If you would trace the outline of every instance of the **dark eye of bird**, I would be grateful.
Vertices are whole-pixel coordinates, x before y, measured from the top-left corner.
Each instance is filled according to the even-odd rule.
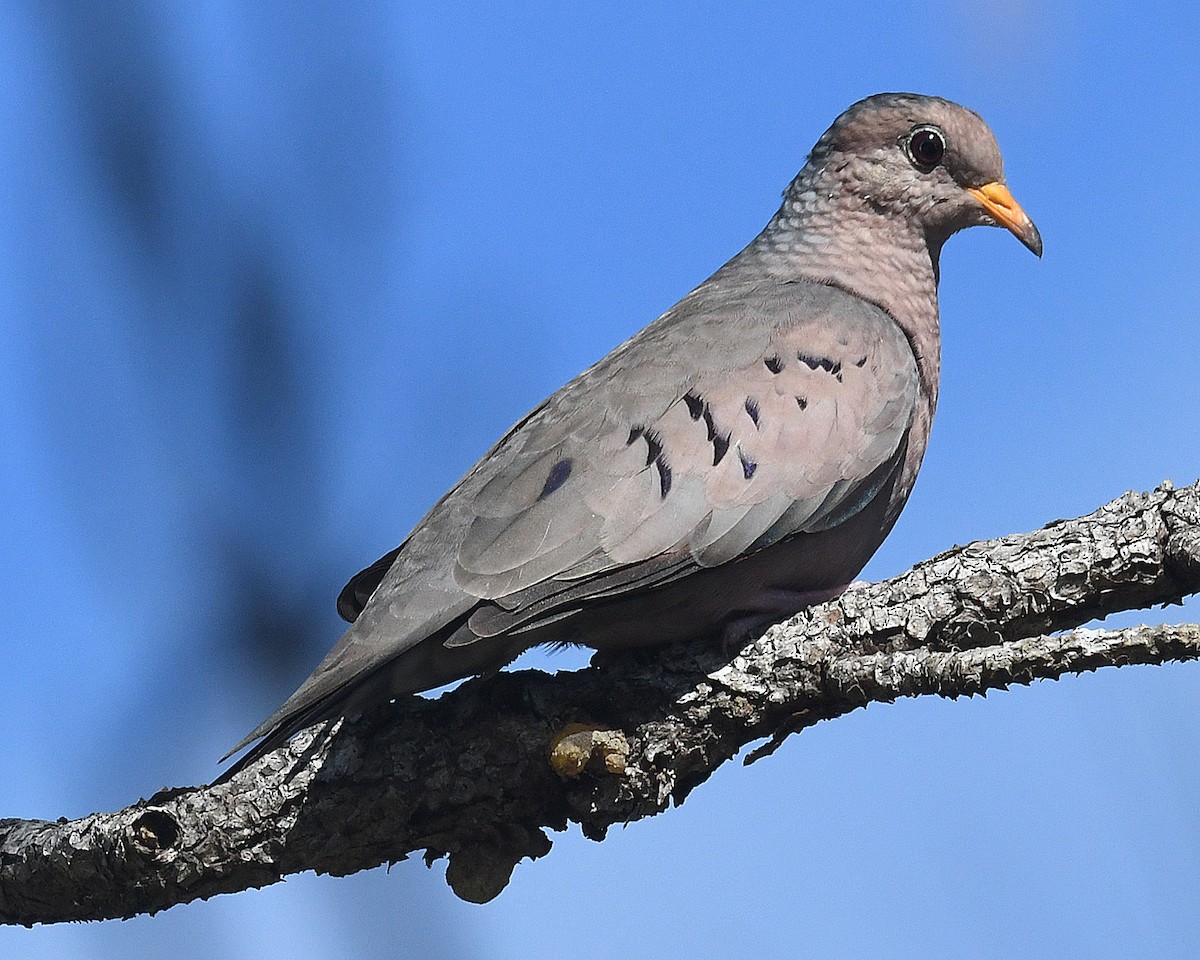
[[[908,153],[910,158],[915,165],[926,170],[931,170],[942,161],[946,149],[945,141],[940,131],[932,128],[919,128],[912,133],[907,141]]]

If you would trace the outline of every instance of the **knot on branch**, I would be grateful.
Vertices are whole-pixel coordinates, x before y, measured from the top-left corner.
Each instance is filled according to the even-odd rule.
[[[507,885],[516,864],[526,857],[535,860],[547,854],[552,845],[545,832],[538,828],[514,824],[498,824],[483,838],[467,840],[448,854],[449,860],[446,872],[446,881],[458,897],[472,903],[485,903],[495,898]],[[428,866],[441,855],[430,849],[424,857]]]
[[[134,844],[141,851],[149,855],[158,856],[175,847],[179,840],[181,831],[178,824],[172,816],[162,809],[149,809],[132,823],[130,830]]]

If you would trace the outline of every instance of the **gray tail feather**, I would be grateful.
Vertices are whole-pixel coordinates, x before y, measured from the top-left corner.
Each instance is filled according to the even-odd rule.
[[[257,726],[218,761],[223,762],[256,739],[260,741],[212,782],[214,786],[228,781],[237,774],[267,754],[287,743],[292,737],[308,727],[338,717],[337,703],[341,698],[342,689],[336,689],[295,713],[288,713],[286,704]]]

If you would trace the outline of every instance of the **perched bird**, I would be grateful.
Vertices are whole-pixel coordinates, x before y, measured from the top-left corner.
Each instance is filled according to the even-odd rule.
[[[853,105],[821,136],[769,224],[748,246],[664,314],[527,414],[434,506],[400,546],[353,578],[338,597],[338,610],[352,625],[299,689],[230,753],[261,737],[240,766],[314,723],[503,666],[527,647],[550,642],[610,650],[745,629],[837,595],[852,581],[891,529],[913,486],[926,446],[938,393],[940,350],[937,292],[940,248],[951,234],[974,225],[1003,226],[1040,257],[1041,236],[1005,186],[1001,154],[991,131],[977,114],[950,101],[911,94],[877,94]]]

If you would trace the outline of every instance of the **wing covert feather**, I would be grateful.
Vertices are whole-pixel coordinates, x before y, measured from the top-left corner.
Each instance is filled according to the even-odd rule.
[[[703,296],[677,319],[667,316],[558,393],[514,436],[488,476],[464,486],[468,522],[456,557],[455,580],[470,595],[499,604],[495,614],[476,613],[471,624],[517,627],[525,607],[552,610],[556,596],[574,603],[613,588],[613,581],[637,583],[636,567],[667,556],[674,576],[721,563],[795,534],[823,528],[830,517],[844,517],[860,486],[900,450],[917,404],[919,384],[916,362],[904,335],[880,309],[835,290],[808,284],[778,284],[704,313]]]
[[[856,512],[885,480],[913,420],[921,390],[916,361],[902,332],[881,309],[833,287],[807,282],[723,281],[709,281],[523,418],[432,509],[403,544],[385,575],[376,564],[342,594],[349,608],[377,577],[372,619],[388,619],[389,650],[418,641],[465,613],[475,636],[495,636],[549,622],[590,601],[668,582],[806,532],[827,529]],[[459,629],[453,643],[471,642]]]

